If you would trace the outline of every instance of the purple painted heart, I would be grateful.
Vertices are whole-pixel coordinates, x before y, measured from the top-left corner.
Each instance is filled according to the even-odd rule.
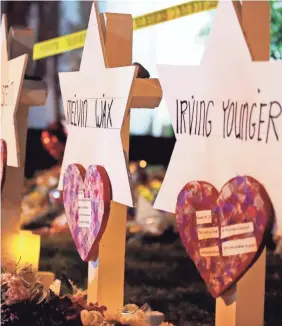
[[[7,148],[6,143],[5,141],[1,139],[0,141],[1,151],[1,164],[0,169],[1,187],[1,193],[2,193],[5,181],[6,174],[7,158]]]
[[[110,181],[105,169],[100,166],[90,165],[86,172],[82,165],[72,164],[67,167],[64,174],[63,183],[63,198],[67,221],[73,238],[80,256],[83,261],[91,261],[96,257],[99,242],[105,230],[110,210],[111,194],[111,188]]]
[[[246,176],[230,179],[223,187],[220,192],[212,185],[206,182],[198,181],[187,183],[179,194],[176,207],[176,216],[179,233],[187,252],[195,264],[209,291],[215,298],[221,295],[242,277],[245,273],[258,258],[264,246],[265,233],[269,230],[271,223],[271,202],[263,186],[253,178]]]

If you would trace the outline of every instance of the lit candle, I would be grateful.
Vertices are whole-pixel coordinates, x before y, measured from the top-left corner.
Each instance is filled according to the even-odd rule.
[[[5,267],[5,265],[12,262],[16,263],[19,259],[18,254],[19,236],[18,232],[10,232],[5,230],[5,231],[1,230],[1,265]]]
[[[40,236],[34,234],[30,231],[25,231],[21,230],[19,236],[19,254],[20,262],[21,264],[26,263],[31,264],[34,269],[38,270],[39,265],[40,249]]]

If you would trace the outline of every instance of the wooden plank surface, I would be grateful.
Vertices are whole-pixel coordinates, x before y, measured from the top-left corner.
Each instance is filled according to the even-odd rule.
[[[264,326],[264,309],[265,287],[266,251],[266,249],[264,249],[258,260],[230,291],[216,300],[216,326]],[[256,61],[268,61],[270,54],[270,6],[268,1],[243,1],[242,5],[238,2],[235,3],[235,9],[238,17],[253,60]]]

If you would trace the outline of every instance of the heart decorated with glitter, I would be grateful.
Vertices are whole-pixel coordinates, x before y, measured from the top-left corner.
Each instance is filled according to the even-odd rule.
[[[211,184],[200,181],[190,182],[186,184],[179,194],[176,207],[176,216],[179,233],[188,254],[195,264],[209,291],[214,298],[221,296],[224,292],[237,282],[258,258],[264,246],[265,235],[271,224],[271,203],[266,191],[260,183],[251,177],[245,176],[231,179],[223,186],[220,192]]]
[[[5,181],[6,174],[7,158],[7,148],[6,143],[5,141],[1,139],[0,141],[1,153],[1,164],[0,169],[1,187],[1,193],[2,193]]]
[[[111,186],[109,178],[105,169],[101,166],[91,165],[86,171],[81,165],[71,164],[67,168],[64,174],[63,183],[63,200],[68,224],[73,238],[80,256],[83,261],[91,261],[97,253],[99,242],[105,230],[110,210],[111,192]]]

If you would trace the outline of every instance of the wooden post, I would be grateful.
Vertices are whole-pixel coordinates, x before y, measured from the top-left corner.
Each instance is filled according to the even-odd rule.
[[[216,326],[264,326],[264,308],[265,286],[266,250],[265,248],[256,262],[249,270],[230,291],[216,300]],[[244,4],[236,3],[236,12],[242,28],[253,60],[256,61],[268,61],[270,54],[270,6],[268,1],[243,1]]]
[[[112,202],[110,215],[106,230],[99,244],[99,255],[97,261],[89,263],[88,284],[88,301],[106,305],[109,312],[115,312],[123,307],[124,293],[125,246],[126,234],[127,206]],[[104,36],[107,61],[109,67],[127,66],[132,65],[132,45],[133,23],[131,15],[117,14],[106,14],[106,23],[104,17],[100,13],[100,20]],[[158,79],[140,79],[136,78],[134,82],[130,100],[129,101],[129,108],[153,108],[158,106],[161,100],[162,92]],[[124,120],[122,131],[122,137],[123,149],[127,158],[129,153],[129,136],[130,114],[128,114]]]
[[[45,103],[47,96],[47,89],[43,81],[28,80],[24,80],[20,88],[21,92],[15,116],[15,129],[18,136],[18,142],[17,147],[19,155],[19,167],[7,166],[6,175],[6,180],[3,188],[1,213],[2,215],[1,225],[2,265],[7,260],[14,261],[19,259],[19,240],[20,224],[21,208],[22,190],[24,179],[24,172],[26,149],[26,142],[28,123],[28,111],[30,106],[39,106]],[[10,37],[8,42],[9,46],[10,60],[27,52],[32,53],[34,41],[34,31],[30,29],[17,29],[11,28]],[[32,64],[32,56],[30,56],[27,65],[30,71]],[[1,121],[2,125],[9,122],[5,121]],[[9,153],[9,146],[7,150]]]

